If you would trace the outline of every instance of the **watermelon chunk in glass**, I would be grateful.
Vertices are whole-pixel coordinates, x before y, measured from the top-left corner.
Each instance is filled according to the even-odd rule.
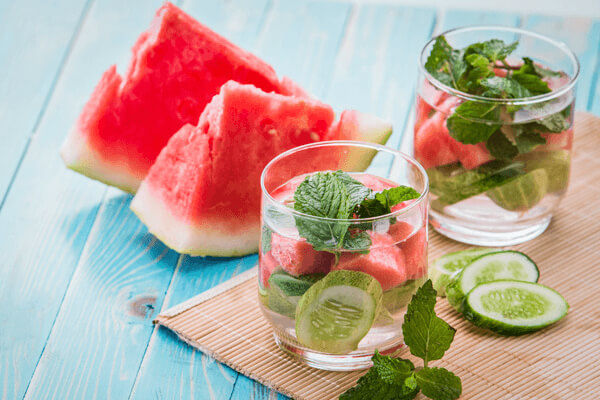
[[[104,74],[88,101],[61,149],[61,156],[68,167],[92,178],[134,193],[156,158],[171,136],[187,123],[195,124],[204,108],[224,83],[230,80],[251,84],[265,91],[298,96],[306,96],[305,92],[290,80],[285,78],[280,81],[271,67],[254,55],[243,50],[203,25],[172,4],[167,2],[158,11],[149,29],[141,34],[134,46],[128,70],[123,77],[118,74],[115,66],[110,67]]]
[[[230,81],[223,86],[220,93],[206,106],[197,126],[186,125],[174,135],[158,157],[131,204],[131,208],[157,237],[170,247],[182,253],[197,255],[228,256],[249,254],[257,251],[260,234],[260,174],[267,163],[279,153],[302,144],[331,139],[350,139],[338,136],[346,132],[358,132],[354,129],[332,129],[334,116],[332,108],[315,100],[264,92],[253,86]],[[372,131],[366,133],[366,138],[387,138],[390,127],[382,123],[381,136]]]
[[[296,276],[318,273],[328,273],[333,265],[335,258],[333,253],[322,251],[316,251],[311,244],[307,243],[305,239],[295,239],[289,238],[273,233],[271,241],[271,254],[281,268],[290,274]]]
[[[355,253],[342,253],[338,263],[331,270],[349,270],[360,271],[369,274],[379,282],[384,291],[403,283],[407,278],[406,271],[405,258],[401,249],[395,245],[395,239],[391,236],[385,233],[377,233],[372,231],[368,231],[371,241],[371,246],[367,254]]]

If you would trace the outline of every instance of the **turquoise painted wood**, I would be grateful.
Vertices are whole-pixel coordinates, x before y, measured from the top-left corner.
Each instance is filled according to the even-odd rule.
[[[0,331],[0,399],[93,398],[130,398],[263,399],[285,398],[191,348],[166,329],[151,326],[151,318],[159,312],[254,266],[256,255],[238,258],[193,258],[175,254],[151,236],[127,207],[132,197],[66,170],[56,152],[102,72],[114,62],[124,71],[130,56],[129,49],[141,31],[145,29],[161,1],[73,0],[12,2],[0,0],[0,56],[4,67],[0,76],[0,134],[4,141],[0,153],[0,198],[7,192],[0,214],[0,295],[2,327]],[[599,49],[600,29],[599,20],[515,15],[504,13],[452,10],[442,14],[436,10],[387,5],[357,5],[347,2],[274,0],[182,0],[181,6],[214,30],[270,62],[280,75],[288,75],[337,110],[352,107],[393,120],[396,130],[390,144],[397,147],[409,130],[418,50],[434,30],[476,24],[521,25],[565,40],[579,55],[582,67],[578,106],[600,113]]]
[[[173,340],[175,335],[167,329],[157,327],[149,344],[133,393],[132,399],[167,398],[185,398],[228,399],[237,380],[247,379],[228,368],[178,340]],[[242,258],[219,259],[215,258],[183,257],[173,277],[167,296],[165,308],[175,305],[244,271],[255,265],[257,260],[256,254]],[[257,301],[253,297],[250,301]],[[180,366],[187,365],[186,369]]]
[[[17,2],[3,2],[0,6],[0,64],[0,136],[3,144],[0,148],[0,205],[28,143],[30,137],[37,127],[37,123],[44,111],[45,104],[52,91],[79,24],[87,7],[86,0],[62,0],[54,2],[42,2],[26,0]]]
[[[416,60],[424,42],[431,36],[435,22],[435,11],[426,9],[402,8],[387,6],[360,5],[355,7],[347,32],[339,52],[329,90],[325,99],[339,109],[350,108],[375,114],[393,122],[394,132],[388,143],[389,147],[398,148],[414,95],[414,86],[417,75],[417,65]],[[376,164],[372,168],[388,167]]]
[[[131,197],[116,189],[110,189],[97,217],[64,299],[40,360],[26,394],[25,399],[58,398],[62,399],[79,398],[126,398],[131,390],[153,329],[152,319],[160,308],[180,255],[168,248],[147,232],[145,227],[129,209]]]
[[[275,0],[272,8],[266,16],[265,25],[256,48],[256,53],[276,68],[278,74],[288,76],[297,82],[309,92],[319,98],[323,98],[332,73],[336,55],[342,39],[351,8],[350,4],[344,3],[310,1],[302,2],[291,0]]]
[[[104,0],[91,6],[73,49],[64,65],[40,124],[34,135],[0,214],[0,251],[4,258],[0,266],[0,317],[4,322],[0,331],[0,380],[2,387],[0,394],[7,399],[22,398],[37,365],[74,272],[106,187],[67,170],[58,156],[58,148],[104,69],[116,61],[127,60],[130,44],[145,26],[160,2],[147,2],[145,8],[125,10],[122,2]],[[59,333],[81,343],[84,337],[76,330],[68,330]],[[55,18],[51,13],[46,18]]]

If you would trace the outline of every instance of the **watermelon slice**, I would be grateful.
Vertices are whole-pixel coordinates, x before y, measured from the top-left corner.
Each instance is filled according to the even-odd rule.
[[[333,265],[335,257],[333,253],[322,251],[317,251],[304,239],[298,240],[284,237],[274,233],[272,234],[271,251],[272,256],[279,266],[280,266],[287,272],[292,275],[297,276],[316,273],[328,273]]]
[[[221,88],[221,92],[206,107],[197,126],[185,125],[169,142],[160,154],[131,204],[132,209],[156,236],[166,244],[179,252],[196,255],[230,256],[246,254],[257,251],[260,234],[260,175],[265,165],[277,154],[299,145],[327,139],[346,139],[334,136],[340,130],[330,130],[334,116],[331,107],[310,99],[266,93],[252,86],[230,81]]]
[[[68,167],[92,178],[134,193],[156,158],[171,136],[187,123],[196,123],[205,106],[228,80],[252,84],[265,91],[298,96],[306,96],[305,92],[289,79],[279,80],[271,67],[252,54],[241,49],[201,24],[170,3],[166,3],[157,12],[148,31],[141,34],[132,50],[133,56],[126,74],[121,78],[114,65],[105,72],[61,149],[62,158]]]
[[[338,263],[331,270],[349,270],[360,271],[368,274],[375,278],[380,284],[384,291],[403,283],[407,278],[405,267],[405,261],[403,253],[395,244],[395,239],[391,236],[385,233],[379,233],[368,231],[372,243],[369,253],[365,254],[355,253],[342,253]]]

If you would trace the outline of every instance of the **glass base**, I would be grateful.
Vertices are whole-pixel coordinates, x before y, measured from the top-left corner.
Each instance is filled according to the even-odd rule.
[[[275,342],[283,351],[309,366],[318,369],[332,371],[352,371],[365,369],[369,368],[373,365],[371,359],[375,351],[357,351],[347,354],[340,355],[336,354],[328,354],[312,350],[286,340],[274,333]],[[405,345],[401,342],[379,350],[380,354],[394,356],[396,356]]]
[[[508,225],[492,224],[475,224],[469,225],[457,219],[448,217],[433,210],[430,210],[429,217],[429,221],[434,229],[441,234],[451,239],[471,245],[500,247],[519,244],[530,240],[538,236],[544,232],[550,223],[552,216],[550,215],[535,221],[529,221],[525,224],[520,224],[516,223]]]

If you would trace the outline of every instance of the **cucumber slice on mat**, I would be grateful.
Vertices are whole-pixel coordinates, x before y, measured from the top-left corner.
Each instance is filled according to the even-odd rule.
[[[462,311],[463,302],[467,294],[476,286],[481,283],[490,282],[503,279],[509,279],[521,281],[537,282],[539,275],[539,271],[535,263],[527,256],[522,252],[508,250],[510,251],[499,251],[486,254],[478,257],[465,267],[447,287],[446,292],[449,303],[459,311]]]
[[[379,312],[382,301],[382,288],[378,281],[370,275],[359,271],[337,270],[330,273],[310,287],[302,296],[296,309],[296,324],[295,329],[298,340],[304,345],[314,350],[336,354],[342,354],[350,352],[356,349],[361,339],[367,334]]]
[[[567,313],[569,305],[559,293],[548,287],[535,283],[511,280],[500,280],[481,284],[470,291],[464,303],[464,316],[475,325],[484,328],[506,335],[520,335],[536,331],[554,323],[563,318]]]
[[[429,268],[428,276],[432,280],[433,286],[436,291],[438,296],[446,296],[446,291],[445,290],[450,281],[461,272],[464,267],[470,263],[476,258],[484,254],[497,251],[497,250],[486,248],[474,248],[446,254],[436,259]]]

